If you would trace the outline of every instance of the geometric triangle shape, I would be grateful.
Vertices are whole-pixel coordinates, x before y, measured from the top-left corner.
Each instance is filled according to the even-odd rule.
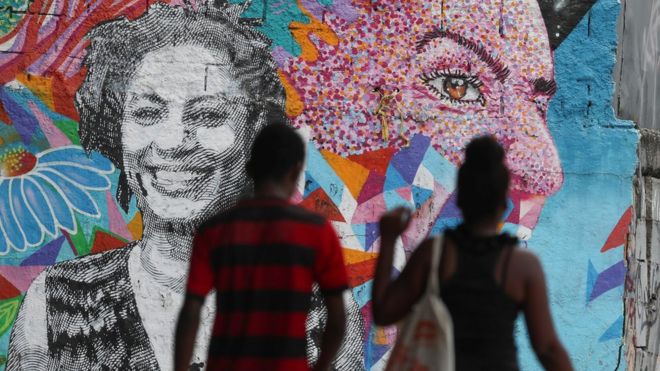
[[[623,316],[619,316],[601,336],[598,341],[603,342],[616,339],[621,339],[623,330],[624,321]]]
[[[91,254],[95,254],[106,251],[112,250],[126,246],[127,241],[121,238],[120,236],[114,235],[112,233],[101,230],[95,230],[93,234],[94,236],[92,245]]]
[[[21,292],[26,292],[32,282],[47,266],[27,266],[23,267],[19,266],[0,266],[0,274]]]
[[[15,320],[17,314],[23,297],[18,296],[18,297],[0,301],[0,336],[4,335],[8,331]]]
[[[106,191],[106,195],[107,215],[109,223],[109,230],[116,235],[121,237],[129,242],[131,240],[132,236],[127,227],[126,223],[115,202],[112,196],[110,191]]]
[[[305,183],[304,188],[303,199],[308,197],[309,194],[315,191],[322,186],[315,180],[313,178],[309,173],[305,173]]]
[[[623,285],[626,273],[626,268],[622,259],[621,261],[611,266],[598,274],[594,284],[593,289],[589,297],[589,303],[601,295],[615,288]]]
[[[138,211],[133,218],[127,225],[127,227],[131,234],[134,241],[137,241],[142,239],[143,231],[143,223],[141,215],[141,212]]]
[[[313,192],[298,205],[302,207],[319,214],[332,221],[345,222],[344,217],[334,203],[322,188],[319,188]]]
[[[359,224],[376,223],[379,221],[382,211],[386,210],[386,206],[383,192],[362,203],[357,205],[351,219],[351,224]],[[367,234],[366,239],[366,246],[369,246],[369,237]]]
[[[4,300],[8,299],[13,298],[20,295],[21,293],[10,281],[1,275],[0,276],[0,300]]]
[[[373,244],[378,238],[379,236],[379,223],[368,223],[366,224],[365,243],[365,251],[370,251]]]
[[[41,266],[48,265],[52,265],[56,263],[61,247],[65,239],[64,236],[60,236],[40,248],[35,252],[27,258],[22,261],[20,265],[23,266],[29,266],[36,265]]]
[[[0,91],[0,100],[9,116],[11,119],[14,128],[19,135],[23,143],[27,144],[31,143],[32,137],[36,134],[38,126],[38,122],[32,114],[28,112],[3,88]]]
[[[359,224],[345,223],[349,225],[353,233],[352,237],[354,242],[357,240],[359,247],[357,246],[350,248],[345,248],[345,250],[349,250],[361,252],[365,249],[365,224]],[[344,255],[344,260],[345,264],[349,264],[346,255]],[[348,237],[350,236],[345,236]]]
[[[420,135],[415,135],[412,139],[409,146],[395,154],[391,160],[391,164],[403,177],[408,184],[408,185],[412,184],[419,167],[430,144],[430,138]]]
[[[409,184],[394,167],[389,167],[386,175],[384,187],[383,191],[388,191],[411,185]]]
[[[405,187],[397,189],[396,188],[396,192],[405,200],[409,202],[412,202],[412,194],[411,187]]]
[[[69,245],[67,240],[67,243],[62,246],[56,260],[57,263],[70,260],[76,258],[75,252],[73,250]]]
[[[55,126],[51,118],[46,115],[34,102],[30,101],[29,100],[28,105],[30,109],[35,116],[38,122],[41,129],[49,143],[51,148],[55,148],[72,144],[71,140]]]
[[[440,218],[462,218],[462,213],[457,204],[457,192],[453,192],[442,208],[440,214],[439,213]]]
[[[363,167],[380,175],[381,176],[385,176],[388,167],[391,159],[396,150],[394,147],[387,147],[379,150],[366,152],[361,154],[348,156],[348,159],[363,166]]]
[[[383,192],[385,177],[381,175],[374,171],[372,171],[369,175],[357,199],[358,205]]]
[[[367,252],[351,249],[343,249],[343,255],[345,264],[347,265],[359,263],[364,261],[376,259],[378,255],[377,253]]]
[[[418,208],[432,196],[434,190],[423,188],[413,185],[412,190],[413,200],[416,206],[416,208]]]
[[[19,73],[16,77],[17,80],[39,98],[39,100],[46,104],[51,110],[55,110],[55,106],[53,100],[53,89],[52,91],[53,83],[53,77],[44,77],[37,75],[28,75],[24,73]]]
[[[632,217],[632,206],[629,206],[623,214],[608,237],[605,243],[602,247],[600,251],[603,252],[615,248],[619,246],[624,245],[629,225],[630,225]]]
[[[364,167],[360,164],[326,150],[322,150],[321,153],[327,162],[351,193],[356,200],[360,192],[369,175],[369,170]]]
[[[591,296],[596,279],[598,275],[598,273],[590,259],[588,262],[587,278],[586,291],[586,299],[588,303],[588,301]]]
[[[374,270],[376,265],[377,259],[369,259],[371,260],[366,260],[356,263],[347,265],[346,269],[350,287],[357,287],[373,279]]]

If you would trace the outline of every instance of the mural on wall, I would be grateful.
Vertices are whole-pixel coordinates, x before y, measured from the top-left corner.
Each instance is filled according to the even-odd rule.
[[[579,114],[552,121],[553,105],[564,104],[571,77],[559,51],[584,26],[593,1],[501,0],[412,1],[320,0],[172,2],[168,3],[38,0],[9,6],[0,18],[0,119],[0,198],[0,356],[8,369],[97,368],[171,369],[174,322],[179,308],[192,231],[202,220],[233,203],[249,189],[243,170],[245,151],[267,112],[283,108],[294,125],[309,136],[308,165],[295,201],[332,219],[341,237],[353,290],[348,296],[350,320],[346,341],[334,366],[339,370],[382,369],[395,334],[394,329],[373,327],[370,318],[371,275],[378,249],[377,218],[384,210],[403,203],[415,209],[416,220],[399,245],[396,263],[400,269],[411,250],[425,236],[461,222],[454,200],[454,176],[462,148],[473,135],[491,132],[506,146],[514,184],[504,228],[547,253],[553,244],[570,245],[546,240],[544,229],[561,228],[556,221],[541,217],[576,218],[556,211],[553,201],[567,198],[576,206],[575,169],[603,170],[582,164],[566,135],[585,141],[589,134],[557,123],[575,121]],[[575,264],[589,287],[585,305],[599,305],[611,311],[613,298],[594,304],[596,298],[619,286],[619,265],[604,271],[597,255],[567,254],[560,260],[550,258],[549,276],[562,274],[563,264]],[[582,242],[586,235],[608,236],[631,200],[608,179],[603,179],[605,193],[614,200],[602,222],[568,235]],[[601,334],[620,320],[615,317],[604,327],[585,330],[591,344],[572,347],[577,354],[586,346],[610,365],[617,331]],[[325,313],[319,297],[314,297],[309,322],[308,353],[314,361]],[[625,176],[634,148],[631,132],[604,137],[622,145],[617,171]],[[208,303],[192,369],[202,369],[214,307]],[[617,17],[610,0],[601,0],[595,9],[607,8],[602,18]],[[560,312],[559,328],[568,327]],[[523,352],[523,364],[532,363]]]

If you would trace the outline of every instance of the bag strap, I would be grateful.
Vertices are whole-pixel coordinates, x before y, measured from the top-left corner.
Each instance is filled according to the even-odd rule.
[[[433,239],[432,247],[431,268],[429,274],[427,285],[427,294],[438,295],[440,294],[439,275],[439,267],[442,253],[444,238],[443,234],[441,234]]]

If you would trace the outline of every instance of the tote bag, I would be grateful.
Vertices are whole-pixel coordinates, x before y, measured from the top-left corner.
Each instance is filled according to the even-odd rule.
[[[439,236],[433,240],[431,268],[425,292],[410,314],[405,320],[398,334],[397,340],[391,354],[385,371],[455,371],[453,325],[449,311],[441,299],[438,274],[439,264],[443,243],[443,237]]]

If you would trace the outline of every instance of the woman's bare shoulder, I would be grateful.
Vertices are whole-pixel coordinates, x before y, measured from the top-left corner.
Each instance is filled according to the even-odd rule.
[[[511,260],[512,267],[522,273],[527,278],[543,278],[543,271],[541,262],[537,254],[531,250],[526,248],[515,248],[512,253]]]

